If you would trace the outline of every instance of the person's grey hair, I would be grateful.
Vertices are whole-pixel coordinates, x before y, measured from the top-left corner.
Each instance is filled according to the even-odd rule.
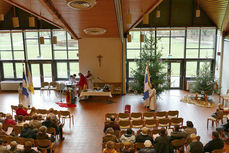
[[[151,141],[149,140],[145,140],[144,145],[146,147],[151,147],[152,145]]]
[[[16,141],[12,141],[10,144],[11,149],[15,149],[17,146],[17,142]]]

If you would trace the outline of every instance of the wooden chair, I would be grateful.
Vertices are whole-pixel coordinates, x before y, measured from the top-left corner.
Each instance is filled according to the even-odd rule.
[[[161,130],[159,129],[154,129],[151,131],[151,135],[161,134],[160,133]]]
[[[133,112],[135,113],[131,113],[131,120],[142,120],[142,113],[140,112]]]
[[[170,126],[170,120],[166,118],[164,119],[159,119],[158,122],[158,127],[162,127],[167,128]]]
[[[164,112],[155,112],[155,115],[156,119],[162,119],[167,118],[167,112],[163,111]]]
[[[227,89],[226,94],[223,94],[219,96],[219,102],[221,102],[221,97],[222,99],[222,104],[224,107],[224,101],[227,100],[228,100],[229,96],[229,89]]]
[[[119,113],[118,117],[119,119],[119,121],[127,121],[131,118],[129,118],[129,113]]]
[[[209,121],[212,121],[212,128],[214,125],[215,122],[216,124],[216,128],[218,124],[221,119],[221,123],[223,119],[223,113],[224,112],[220,111],[217,117],[218,118],[211,117],[213,116],[208,117],[207,122],[207,130],[208,128]]]
[[[141,128],[145,125],[144,124],[143,120],[133,120],[132,123],[132,128]]]
[[[168,111],[168,115],[167,115],[169,119],[174,118],[178,118],[179,112],[180,111]]]
[[[30,141],[33,147],[35,146],[35,140],[31,138],[21,138],[21,144],[24,145],[26,143],[24,142]]]
[[[113,116],[116,118],[117,118],[118,114],[116,113],[106,113],[105,116],[105,121],[110,121],[110,117]]]
[[[16,115],[16,111],[18,108],[18,106],[11,105],[12,115],[12,117],[14,112]]]
[[[22,141],[20,137],[16,137],[10,136],[8,137],[7,138],[7,143],[9,144],[13,141],[15,141],[19,144],[21,144]]]
[[[47,91],[47,94],[49,94],[49,86],[50,86],[49,82],[42,82],[41,84],[40,93],[44,93],[42,92]]]
[[[52,153],[55,147],[55,143],[52,143],[50,140],[46,139],[38,139],[37,142],[37,147],[41,150],[43,151],[41,152],[47,153],[47,150],[50,150],[50,153]]]
[[[63,123],[65,123],[65,119],[69,119],[69,128],[71,128],[71,120],[73,125],[74,125],[74,116],[68,111],[60,111],[60,118],[61,118]]]
[[[213,150],[212,153],[224,153],[224,148],[221,149]]]
[[[170,127],[173,126],[173,127],[177,125],[179,125],[181,128],[183,125],[183,118],[172,118],[170,121]]]
[[[47,133],[48,133],[54,136],[56,140],[57,137],[55,128],[47,128]]]
[[[130,125],[130,121],[122,120],[120,120],[119,123],[120,129],[127,129],[131,127]]]
[[[3,141],[8,141],[8,137],[10,136],[4,135],[0,135],[0,139],[5,140]]]
[[[145,148],[144,143],[136,142],[135,145],[135,151],[137,151],[144,148],[144,146]]]
[[[158,126],[158,121],[154,119],[150,120],[146,120],[145,123],[145,127],[150,128],[157,128]]]
[[[21,132],[23,128],[22,126],[16,126],[18,125],[14,126],[14,131],[16,136],[19,136],[17,135],[21,134]]]
[[[179,153],[179,149],[183,147],[184,147],[186,140],[187,139],[184,138],[180,139],[176,139],[172,141],[171,142],[173,146],[177,153]]]
[[[59,84],[58,82],[50,82],[49,87],[49,93],[51,93],[51,91],[54,91],[56,96],[58,92],[58,88]]]
[[[153,112],[147,112],[143,113],[143,119],[146,120],[151,120],[155,118],[155,113]]]

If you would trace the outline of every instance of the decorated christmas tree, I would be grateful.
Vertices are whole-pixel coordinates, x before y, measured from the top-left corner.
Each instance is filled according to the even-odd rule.
[[[140,58],[141,59],[136,61],[136,68],[131,71],[133,75],[134,81],[135,82],[130,83],[131,90],[138,93],[143,93],[144,88],[144,84],[145,68],[148,62],[149,63],[149,67],[150,79],[152,85],[153,83],[155,90],[156,88],[157,95],[158,95],[168,88],[168,84],[167,73],[162,70],[165,69],[165,65],[163,61],[160,59],[162,55],[161,52],[156,50],[156,45],[155,45],[157,41],[155,40],[154,35],[152,31],[150,31],[148,35],[145,35],[145,38],[143,50],[141,50]]]
[[[199,76],[195,78],[195,83],[192,90],[193,90],[194,93],[198,93],[204,95],[212,95],[212,94],[217,92],[216,83],[214,79],[214,74],[212,73],[210,69],[210,65],[208,63],[204,63],[200,70]]]

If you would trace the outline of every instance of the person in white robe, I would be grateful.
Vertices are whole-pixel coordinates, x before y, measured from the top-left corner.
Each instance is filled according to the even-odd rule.
[[[23,87],[23,83],[20,83],[18,88],[19,98],[19,104],[21,104],[25,107],[27,107],[31,105],[31,98],[29,95],[28,97],[26,96],[22,93]]]
[[[154,110],[155,112],[156,108],[156,88],[155,90],[154,85],[152,85],[151,89],[149,91],[149,108],[150,110]]]
[[[93,89],[93,76],[89,70],[86,76],[87,80],[88,89]]]

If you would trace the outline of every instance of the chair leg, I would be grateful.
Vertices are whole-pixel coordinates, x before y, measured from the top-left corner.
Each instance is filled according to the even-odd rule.
[[[218,121],[216,121],[216,128],[218,124]]]
[[[208,128],[209,120],[207,120],[207,130]]]
[[[214,127],[214,121],[212,119],[212,127]]]
[[[72,114],[72,123],[74,126],[74,116]]]

